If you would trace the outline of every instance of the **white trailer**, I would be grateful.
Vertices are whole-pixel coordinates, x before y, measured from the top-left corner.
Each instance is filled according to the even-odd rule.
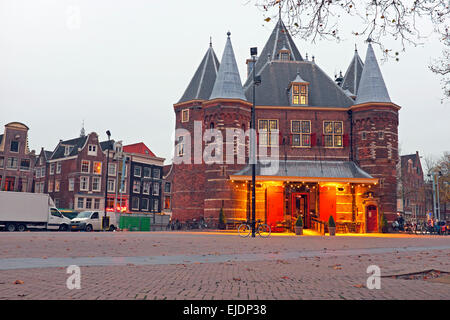
[[[55,206],[51,198],[48,194],[18,192],[0,191],[0,225],[9,231],[23,231],[34,228],[43,229],[67,231],[71,220],[63,216]]]

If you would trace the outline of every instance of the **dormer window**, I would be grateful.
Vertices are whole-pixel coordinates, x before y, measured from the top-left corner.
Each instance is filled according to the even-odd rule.
[[[64,154],[65,156],[69,155],[72,151],[73,150],[73,146],[64,146]]]
[[[306,84],[294,84],[293,87],[292,100],[292,104],[297,105],[307,105],[308,103],[308,88]]]
[[[301,78],[299,73],[298,71],[296,78],[292,81],[290,86],[291,100],[291,105],[308,105],[308,89],[309,83]]]
[[[284,48],[279,51],[279,59],[282,61],[289,61],[290,59],[290,51],[288,49]]]

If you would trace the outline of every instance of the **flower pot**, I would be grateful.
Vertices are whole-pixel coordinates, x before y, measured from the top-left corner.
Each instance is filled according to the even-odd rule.
[[[295,226],[295,234],[298,235],[303,235],[303,227],[301,227]]]
[[[331,236],[335,236],[336,227],[331,227],[327,228],[329,229],[329,235]]]

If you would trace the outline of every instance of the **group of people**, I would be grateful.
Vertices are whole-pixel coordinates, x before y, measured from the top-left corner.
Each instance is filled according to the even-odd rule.
[[[396,220],[392,223],[392,227],[394,231],[402,231],[415,232],[432,233],[441,234],[448,233],[448,229],[449,227],[446,223],[442,221],[438,221],[438,220],[434,218],[430,218],[426,221],[422,222],[406,222],[402,215],[399,215]]]

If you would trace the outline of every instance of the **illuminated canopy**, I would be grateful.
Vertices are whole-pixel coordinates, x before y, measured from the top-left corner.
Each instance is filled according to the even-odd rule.
[[[261,181],[291,181],[314,182],[339,182],[362,183],[377,183],[378,179],[374,178],[351,161],[315,161],[293,160],[277,161],[277,164],[271,166],[271,164],[263,165],[259,162],[256,166],[256,180]],[[245,181],[251,179],[251,167],[248,166],[234,175],[229,176],[231,180]],[[277,170],[272,169],[277,165],[279,165]]]

